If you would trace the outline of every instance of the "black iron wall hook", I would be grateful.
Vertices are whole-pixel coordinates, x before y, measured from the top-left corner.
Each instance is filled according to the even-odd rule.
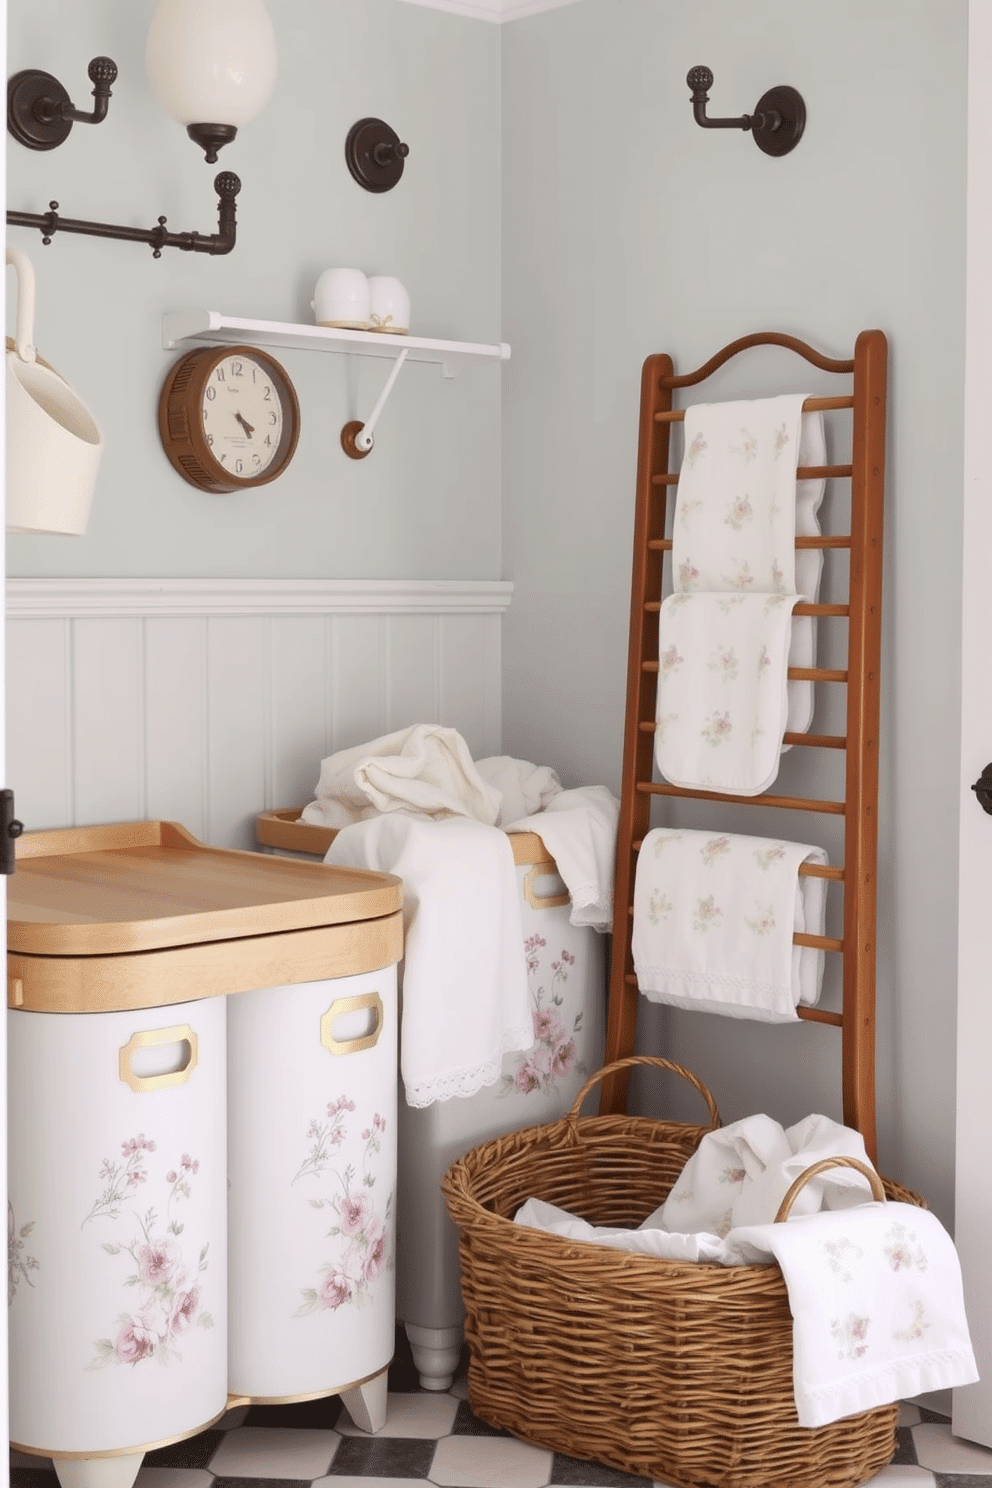
[[[51,73],[37,69],[23,70],[10,78],[8,84],[8,129],[12,135],[28,148],[44,151],[56,148],[69,136],[73,122],[101,123],[107,115],[112,83],[117,79],[118,69],[113,60],[100,55],[90,61],[88,75],[93,85],[94,108],[89,114],[74,108],[65,88]]]
[[[798,91],[787,85],[776,86],[762,95],[753,115],[743,115],[737,118],[709,118],[705,111],[714,78],[712,71],[704,65],[690,68],[686,81],[691,91],[694,119],[703,128],[733,128],[751,131],[756,143],[764,153],[779,157],[790,152],[802,137],[806,120],[805,102]]]

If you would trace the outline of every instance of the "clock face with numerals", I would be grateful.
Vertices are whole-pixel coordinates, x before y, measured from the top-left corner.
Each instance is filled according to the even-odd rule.
[[[199,489],[226,493],[273,481],[289,465],[298,441],[300,417],[296,393],[282,366],[266,353],[248,346],[228,348],[207,348],[189,353],[171,371],[163,387],[159,410],[160,431],[168,459],[184,478]]]

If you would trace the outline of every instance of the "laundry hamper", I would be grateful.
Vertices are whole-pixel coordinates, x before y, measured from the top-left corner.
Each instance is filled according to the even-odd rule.
[[[450,1387],[464,1344],[457,1234],[445,1208],[440,1184],[450,1163],[469,1148],[502,1132],[563,1115],[589,1072],[600,1065],[604,1043],[605,1001],[605,938],[590,927],[571,925],[569,896],[540,837],[534,832],[508,833],[513,851],[531,996],[542,1031],[535,1060],[527,1053],[505,1055],[498,1083],[472,1095],[418,1108],[409,1106],[401,1094],[398,1117],[396,1317],[404,1323],[423,1389],[443,1390]],[[256,835],[261,844],[285,854],[324,857],[335,831],[300,821],[298,809],[265,812],[256,819]]]
[[[567,1115],[553,1123],[507,1134],[472,1150],[451,1166],[442,1184],[449,1212],[458,1227],[469,1364],[469,1404],[482,1419],[539,1445],[685,1488],[855,1488],[881,1469],[893,1455],[898,1405],[887,1405],[815,1429],[798,1426],[792,1375],[792,1321],[783,1274],[776,1264],[733,1267],[663,1260],[576,1242],[512,1224],[512,1216],[527,1198],[540,1197],[599,1225],[636,1227],[663,1202],[690,1155],[720,1119],[712,1096],[694,1075],[667,1060],[634,1056],[608,1066],[589,1079]],[[640,1063],[679,1073],[702,1094],[710,1114],[708,1126],[618,1115],[578,1117],[584,1096],[605,1076]],[[922,1206],[921,1198],[884,1179],[885,1197]]]
[[[377,1101],[376,1196],[395,1182],[395,986],[402,945],[401,884],[393,876],[283,862],[204,845],[176,823],[149,821],[25,834],[8,894],[8,988],[10,1436],[22,1451],[54,1458],[62,1488],[130,1488],[145,1452],[199,1432],[225,1412],[232,1392],[342,1394],[359,1425],[381,1428],[394,1334],[389,1218],[371,1236],[372,1203],[358,1200],[346,1220],[354,1246],[362,1239],[361,1325],[340,1284],[333,1292],[319,1266],[335,1258],[314,1245],[313,1228],[325,1235],[333,1219],[312,1209],[324,1191],[301,1193],[285,1231],[270,1222],[290,1213],[286,1190],[312,1150],[305,1121],[331,1104],[358,1125],[360,1100]],[[299,1098],[307,1102],[295,1129],[286,1123]],[[343,1130],[327,1133],[339,1157]],[[273,1301],[287,1315],[272,1322]],[[269,1189],[253,1207],[260,1181]]]

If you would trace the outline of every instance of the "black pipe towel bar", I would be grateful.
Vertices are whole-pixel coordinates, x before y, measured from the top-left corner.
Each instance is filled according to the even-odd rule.
[[[209,236],[196,232],[173,233],[166,230],[166,216],[160,216],[156,227],[149,229],[136,228],[62,217],[58,214],[58,202],[52,200],[49,212],[42,214],[14,211],[7,211],[6,221],[8,225],[36,228],[42,232],[42,242],[48,246],[57,231],[146,243],[153,248],[153,257],[159,258],[163,247],[174,247],[187,251],[220,255],[230,253],[236,242],[236,197],[241,188],[240,178],[232,172],[222,172],[215,178],[214,187],[218,197],[218,232]]]

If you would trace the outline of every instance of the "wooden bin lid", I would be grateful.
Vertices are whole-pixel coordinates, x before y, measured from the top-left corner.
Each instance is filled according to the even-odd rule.
[[[64,957],[116,955],[364,922],[393,914],[402,907],[402,883],[396,876],[207,846],[175,822],[149,821],[24,834],[16,845],[16,871],[8,884],[8,950],[15,953]]]
[[[301,819],[302,807],[261,812],[256,818],[256,840],[263,845],[300,853],[323,857],[337,834],[337,829],[306,822]],[[555,863],[538,834],[533,832],[512,832],[508,834],[513,851],[515,864],[554,869]]]

